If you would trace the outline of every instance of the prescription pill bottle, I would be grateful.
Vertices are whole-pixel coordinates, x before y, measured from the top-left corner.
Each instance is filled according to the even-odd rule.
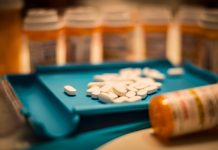
[[[149,59],[166,58],[167,54],[167,35],[168,31],[169,23],[171,19],[171,13],[169,9],[165,7],[161,6],[146,6],[148,7],[143,7],[140,14],[141,16],[141,22],[144,34],[145,55],[145,57]]]
[[[0,75],[8,73],[19,73],[21,70],[20,56],[21,52],[22,40],[22,27],[21,12],[22,4],[23,6],[22,0],[0,0],[0,16],[1,20],[0,25]]]
[[[168,138],[195,132],[212,128],[218,125],[218,83],[205,86],[178,91],[164,94],[153,97],[150,102],[149,107],[149,115],[152,127],[157,135],[162,138]]]
[[[216,73],[218,73],[218,58],[217,60],[218,54],[218,19],[217,21],[218,15],[218,9],[212,9],[210,10],[206,10],[203,17],[202,15],[202,18],[200,24],[203,30],[203,36],[202,47],[206,57],[205,61],[207,68],[215,72]]]
[[[201,48],[201,47],[202,30],[199,25],[199,21],[201,16],[204,11],[203,8],[193,7],[181,7],[176,16],[176,21],[178,22],[179,26],[180,33],[181,37],[180,40],[181,38],[181,55],[182,61],[186,61],[185,60],[189,61],[194,64],[200,67],[204,67],[204,53]]]
[[[134,52],[133,51],[134,24],[132,18],[131,13],[132,12],[127,9],[129,8],[119,7],[112,7],[108,8],[103,11],[102,24],[102,31],[103,51],[103,59],[106,61],[123,61],[130,60],[133,58],[131,58]]]
[[[93,45],[94,35],[99,29],[99,21],[98,16],[94,8],[90,7],[81,7],[77,8],[70,8],[65,11],[64,18],[65,26],[64,31],[65,29],[66,47],[66,62],[69,63],[90,63],[91,58],[91,54]]]
[[[24,21],[24,29],[27,39],[27,41],[29,48],[30,64],[32,72],[33,71],[37,65],[45,65],[56,64],[57,62],[57,53],[58,41],[61,31],[61,25],[58,18],[57,11],[52,9],[44,10],[46,9],[33,9],[28,11],[27,15]]]

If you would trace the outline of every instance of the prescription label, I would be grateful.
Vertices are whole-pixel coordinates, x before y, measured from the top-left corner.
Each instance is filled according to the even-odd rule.
[[[90,62],[90,59],[92,36],[88,35],[82,35],[80,36],[73,36],[67,37],[67,48],[66,59],[68,63],[70,63],[74,62],[79,63]]]
[[[207,68],[208,68],[213,71],[213,72],[218,73],[218,58],[217,60],[218,54],[218,40],[217,40],[207,39],[209,40],[205,40],[203,48],[204,48],[204,51],[206,58],[207,56],[207,60],[204,62],[207,62]]]
[[[56,62],[56,53],[57,41],[51,40],[49,41],[30,41],[29,43],[30,53],[30,59],[31,67],[32,71],[37,65],[44,65],[55,64]]]
[[[103,36],[103,49],[104,59],[107,60],[127,60],[129,53],[131,53],[132,43],[132,33],[126,32],[128,33],[104,33]]]
[[[165,58],[166,56],[166,33],[158,32],[149,32],[145,34],[145,38],[146,52],[146,57],[149,58]]]
[[[173,115],[174,126],[173,135],[174,136],[180,135],[197,131],[204,130],[214,127],[218,124],[218,116],[217,118],[218,112],[218,84],[214,84],[214,85],[199,87],[200,88],[195,88],[188,90],[184,90],[173,93],[166,94],[167,100],[167,102],[171,108]]]
[[[183,60],[187,60],[192,62],[194,64],[199,66],[203,66],[203,61],[204,63],[203,56],[203,52],[201,48],[200,50],[200,44],[201,40],[199,36],[199,35],[187,33],[183,33],[181,38],[182,42],[181,40],[182,50],[182,56]]]

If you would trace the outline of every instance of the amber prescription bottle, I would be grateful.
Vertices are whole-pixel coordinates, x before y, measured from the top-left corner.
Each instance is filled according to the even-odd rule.
[[[133,38],[134,26],[132,18],[131,13],[128,8],[120,7],[115,7],[108,9],[107,9],[103,11],[102,24],[102,31],[103,51],[103,60],[108,61],[114,61],[131,60],[131,58],[133,51]]]
[[[44,10],[46,9],[33,9],[28,12],[26,19],[25,17],[24,25],[24,29],[26,34],[29,47],[30,60],[31,70],[33,71],[37,65],[43,65],[56,64],[57,62],[57,56],[58,40],[60,35],[61,29],[61,25],[58,18],[57,11],[52,9]]]
[[[200,28],[199,24],[200,18],[204,11],[203,8],[197,7],[181,7],[176,16],[176,20],[179,26],[180,33],[181,37],[180,36],[181,42],[180,40],[181,49],[181,53],[182,61],[183,61],[187,60],[200,67],[204,67],[204,53],[201,48],[202,29]]]
[[[206,57],[205,61],[207,68],[211,70],[216,73],[218,73],[218,19],[217,21],[218,15],[218,9],[212,9],[210,10],[206,10],[205,13],[202,18],[200,24],[203,30],[203,39],[202,46],[204,53]]]
[[[142,27],[143,28],[144,36],[145,54],[146,58],[152,59],[155,58],[166,58],[167,50],[167,38],[169,23],[170,22],[172,17],[169,9],[163,6],[149,6],[142,8],[140,15]]]
[[[149,115],[152,127],[157,135],[162,138],[168,138],[195,132],[212,128],[218,125],[218,84],[209,85],[195,88],[194,88],[168,93],[153,97],[150,102],[149,107]]]
[[[0,75],[8,73],[17,73],[21,72],[21,62],[20,58],[21,58],[22,36],[22,26],[21,13],[21,9],[23,4],[22,0],[0,0],[0,16],[1,20],[0,25]]]
[[[76,8],[71,8],[67,9],[64,15],[64,21],[65,27],[64,27],[66,42],[66,62],[69,63],[89,63],[91,58],[91,54],[93,45],[94,35],[99,29],[99,22],[97,14],[94,8],[90,7],[80,7]]]

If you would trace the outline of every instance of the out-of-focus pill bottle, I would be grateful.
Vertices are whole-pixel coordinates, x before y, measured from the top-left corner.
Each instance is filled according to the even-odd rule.
[[[24,21],[24,29],[27,39],[27,41],[29,48],[30,64],[32,72],[33,71],[37,65],[45,65],[56,64],[57,62],[57,56],[58,40],[60,36],[61,30],[61,25],[58,16],[57,11],[52,9],[33,9],[28,11],[27,15]]]
[[[102,31],[103,51],[103,60],[106,61],[122,61],[131,60],[134,52],[133,46],[134,30],[134,24],[132,18],[131,11],[126,7],[109,7],[104,9],[102,19]]]
[[[218,84],[209,85],[190,89],[189,89],[168,93],[153,97],[150,102],[149,107],[149,114],[151,125],[157,135],[162,138],[168,138],[182,135],[195,132],[209,129],[214,127],[218,125]]]
[[[202,27],[203,31],[203,37],[202,46],[204,53],[206,57],[205,61],[206,65],[207,68],[215,72],[216,73],[218,73],[218,19],[217,21],[218,15],[218,9],[210,9],[206,10],[201,20],[200,25]]]
[[[12,73],[19,73],[21,70],[21,65],[20,60],[22,41],[22,27],[21,12],[22,4],[23,6],[22,0],[0,0],[0,16],[1,20],[0,25],[0,76],[1,74]]]
[[[64,22],[65,26],[64,31],[65,29],[66,47],[66,62],[69,63],[89,63],[91,60],[91,56],[93,45],[94,38],[94,34],[99,30],[99,21],[97,13],[95,9],[91,7],[80,7],[76,8],[70,8],[65,11],[64,18]]]
[[[200,67],[204,67],[204,53],[201,48],[202,33],[202,29],[200,28],[199,23],[200,18],[204,11],[203,8],[193,7],[181,7],[178,12],[176,16],[176,21],[178,22],[181,38],[181,55],[182,61],[183,61],[187,60]]]
[[[169,24],[171,20],[171,10],[163,6],[145,6],[147,7],[143,7],[140,14],[141,16],[141,22],[144,34],[144,38],[145,54],[146,58],[150,59],[165,58],[166,58],[167,54],[167,37]]]

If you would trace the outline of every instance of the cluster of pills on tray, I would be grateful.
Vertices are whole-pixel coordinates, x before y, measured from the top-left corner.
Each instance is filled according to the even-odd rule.
[[[102,102],[105,103],[121,103],[134,102],[139,101],[144,99],[149,95],[154,93],[160,89],[162,85],[163,84],[158,81],[161,81],[165,79],[165,75],[159,71],[155,69],[152,69],[147,67],[143,69],[137,68],[125,68],[120,70],[119,73],[107,73],[99,75],[95,75],[93,79],[94,79],[94,82],[91,82],[87,84],[88,88],[86,92],[88,97],[89,96],[93,99],[97,99]],[[171,68],[167,70],[167,74],[170,76],[175,76],[182,75],[184,72],[182,68],[176,67],[178,68]],[[64,87],[64,92],[68,95],[74,96],[75,95],[77,90],[73,86],[67,85],[65,86]]]
[[[157,70],[152,69],[148,68],[141,69],[139,68],[124,68],[126,69],[121,69],[118,74],[112,73],[108,73],[94,76],[94,81],[96,82],[92,82],[88,83],[87,95],[104,103],[119,103],[134,102],[139,101],[144,99],[148,96],[147,95],[155,93],[157,90],[161,88],[162,85],[163,84],[154,80],[164,80],[165,76],[160,72]]]

